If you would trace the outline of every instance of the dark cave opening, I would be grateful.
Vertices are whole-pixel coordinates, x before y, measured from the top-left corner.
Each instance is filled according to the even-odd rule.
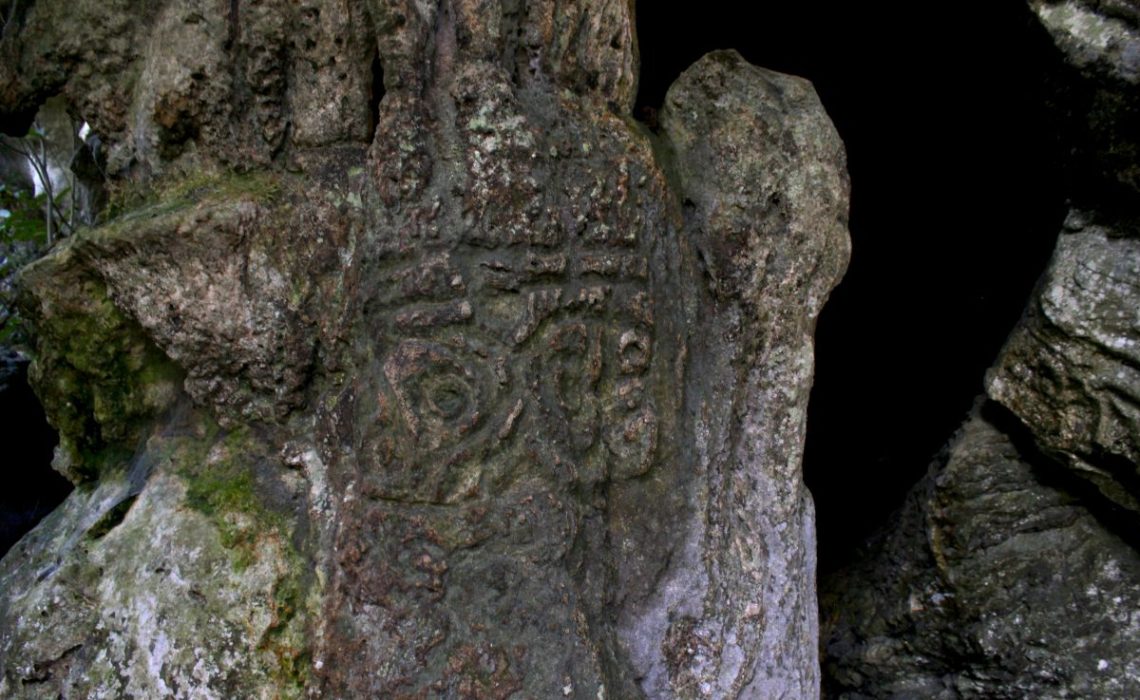
[[[57,506],[71,490],[70,483],[51,468],[52,455],[59,438],[46,420],[42,407],[27,382],[27,362],[12,351],[0,356],[0,439],[5,447],[5,487],[0,495],[0,557],[4,554],[30,529]]]
[[[1046,110],[1045,77],[1057,67],[1053,46],[1022,3],[971,3],[953,7],[913,4],[905,10],[857,3],[790,2],[737,3],[726,0],[707,0],[697,13],[676,3],[638,2],[637,15],[642,70],[637,113],[646,115],[661,104],[670,82],[709,49],[734,48],[753,64],[811,79],[846,145],[852,184],[851,233],[854,251],[849,271],[822,313],[817,329],[816,376],[808,418],[805,477],[816,501],[821,574],[842,564],[865,538],[884,523],[960,423],[982,389],[983,376],[1015,324],[1051,252],[1065,209],[1056,133]]]

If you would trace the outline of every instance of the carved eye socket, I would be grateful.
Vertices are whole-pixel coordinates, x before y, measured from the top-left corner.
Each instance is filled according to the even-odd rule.
[[[599,378],[602,364],[600,354],[600,336],[598,332],[589,330],[583,323],[561,325],[551,333],[548,343],[550,352],[543,369],[542,382],[554,390],[553,402],[573,415],[583,410],[586,395],[592,392]]]
[[[477,358],[461,356],[451,349],[431,342],[416,340],[408,340],[401,344],[389,357],[385,365],[385,373],[393,390],[405,424],[421,449],[434,450],[453,443],[472,431],[480,421],[482,405],[485,401],[478,378],[482,375],[483,368]]]
[[[446,420],[455,420],[466,414],[474,399],[474,391],[467,381],[455,374],[428,376],[421,388],[423,400],[426,408],[433,413]]]

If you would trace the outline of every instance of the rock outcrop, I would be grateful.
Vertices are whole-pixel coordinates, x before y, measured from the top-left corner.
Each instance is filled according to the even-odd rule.
[[[1140,692],[1140,670],[1136,663],[1140,634],[1132,620],[1140,603],[1140,556],[1131,542],[1122,539],[1091,513],[1088,503],[1066,490],[1057,466],[1026,455],[1034,448],[1010,436],[1012,418],[993,404],[977,409],[909,498],[889,530],[868,546],[870,554],[850,569],[832,576],[822,585],[821,608],[828,616],[823,633],[826,696],[845,698],[1129,698]]]
[[[1118,208],[1134,213],[1140,190],[1140,8],[1130,0],[1029,0],[1029,5],[1039,23],[1054,41],[1062,62],[1049,81],[1053,92],[1052,105],[1063,141],[1069,152],[1067,165],[1069,194],[1078,208],[1110,212]]]
[[[829,697],[1038,698],[1089,697],[1128,698],[1140,695],[1139,639],[1133,618],[1140,602],[1140,519],[1140,246],[1140,193],[1137,186],[1137,82],[1140,77],[1140,17],[1133,2],[1030,1],[1030,7],[1055,42],[1066,67],[1055,76],[1054,108],[1071,156],[1070,212],[1050,262],[1024,314],[986,378],[986,396],[913,492],[890,528],[869,545],[863,560],[822,583],[824,668]]]
[[[1040,447],[1092,482],[1112,501],[1140,516],[1140,392],[1140,229],[1134,225],[1096,223],[1094,214],[1073,211],[1059,237],[1054,256],[1024,319],[1012,334],[986,381],[988,395],[1008,408],[1033,432]]]
[[[78,486],[70,499],[0,563],[0,694],[30,697],[194,697],[735,698],[812,697],[818,692],[813,513],[800,471],[815,317],[846,266],[848,186],[842,145],[808,82],[751,67],[732,51],[709,54],[671,88],[656,134],[630,118],[638,70],[631,1],[467,0],[230,3],[227,12],[197,0],[150,3],[42,0],[23,5],[0,45],[0,113],[14,121],[49,95],[62,94],[107,144],[113,211],[104,224],[69,239],[24,273],[22,306],[39,334],[32,378],[62,439],[55,466]]]

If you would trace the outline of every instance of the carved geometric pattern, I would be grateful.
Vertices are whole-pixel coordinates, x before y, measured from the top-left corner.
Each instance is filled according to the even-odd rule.
[[[376,427],[388,436],[372,463],[381,496],[433,502],[453,502],[481,492],[494,471],[509,471],[518,460],[539,460],[553,464],[559,481],[594,483],[609,478],[631,478],[649,471],[657,446],[657,418],[650,388],[654,380],[653,304],[647,292],[649,264],[636,239],[612,232],[607,236],[583,236],[581,249],[541,250],[519,246],[470,247],[426,255],[418,261],[389,262],[384,274],[389,282],[377,297],[383,385],[378,388]]]

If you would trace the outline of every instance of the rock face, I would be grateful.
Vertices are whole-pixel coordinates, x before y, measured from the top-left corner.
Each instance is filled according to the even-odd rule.
[[[1057,46],[1065,67],[1054,80],[1054,108],[1070,158],[1072,210],[1058,239],[1054,255],[1021,324],[1015,329],[987,378],[986,393],[1017,415],[1034,434],[1041,448],[1093,483],[1113,502],[1140,515],[1140,483],[1137,476],[1140,453],[1140,167],[1140,9],[1132,2],[1031,1],[1029,6]]]
[[[1140,694],[1140,673],[1136,655],[1140,634],[1132,620],[1140,601],[1140,557],[1133,545],[1107,530],[1082,501],[1048,479],[1050,464],[1033,465],[1004,428],[1011,419],[993,404],[975,412],[914,492],[887,534],[871,546],[872,556],[823,584],[820,607],[834,616],[823,626],[824,662],[829,698],[1129,698]]]
[[[1051,36],[1065,65],[1053,78],[1054,104],[1063,139],[1071,155],[1067,166],[1070,195],[1079,207],[1108,211],[1119,207],[1134,212],[1140,189],[1140,10],[1132,0],[1029,0],[1029,5],[1040,24]]]
[[[814,697],[817,681],[814,525],[813,505],[799,475],[813,363],[812,338],[816,317],[834,281],[842,274],[848,257],[845,217],[848,185],[841,167],[843,150],[809,83],[747,66],[736,53],[712,53],[680,77],[667,94],[661,120],[674,149],[686,214],[684,234],[696,242],[711,300],[698,307],[690,342],[692,357],[686,389],[687,406],[698,416],[692,441],[699,485],[688,507],[700,525],[687,533],[661,594],[626,611],[627,635],[638,640],[631,650],[649,697],[670,697],[685,683],[698,688],[697,697]],[[643,631],[671,619],[664,647]],[[732,351],[724,353],[723,338],[734,338]],[[767,148],[753,150],[749,143],[769,143]]]
[[[1134,2],[1036,2],[1029,3],[1069,66],[1058,81],[1055,107],[1071,152],[1072,208],[1051,260],[1025,313],[986,378],[986,397],[913,493],[891,528],[871,543],[862,561],[822,582],[821,601],[827,620],[822,633],[827,694],[834,697],[1039,698],[1089,697],[1128,698],[1140,695],[1140,642],[1134,620],[1140,594],[1140,519],[1140,246],[1140,194],[1137,187],[1137,89],[1140,34]]]
[[[23,274],[23,307],[39,335],[33,378],[62,442],[54,465],[79,486],[67,502],[0,563],[0,694],[30,697],[754,698],[815,696],[818,690],[813,513],[799,473],[815,317],[847,264],[847,185],[842,145],[808,83],[748,66],[735,52],[711,53],[686,72],[670,90],[657,135],[630,119],[637,67],[631,3],[623,0],[231,3],[227,12],[194,0],[138,4],[40,1],[22,10],[0,46],[0,106],[12,120],[50,94],[62,93],[108,144],[117,215],[67,241]]]
[[[1013,333],[987,379],[987,394],[1014,412],[1034,432],[1041,447],[1092,482],[1111,500],[1140,516],[1140,368],[1140,240],[1136,226],[1093,223],[1089,214],[1073,212],[1060,236],[1054,256],[1024,320]]]

